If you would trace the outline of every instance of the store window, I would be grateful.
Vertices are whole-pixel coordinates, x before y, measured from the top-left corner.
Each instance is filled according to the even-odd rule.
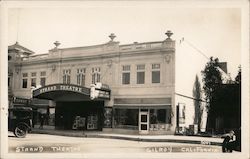
[[[94,84],[101,81],[101,71],[100,67],[94,67],[96,68],[92,68],[92,84]]]
[[[130,65],[124,65],[122,68],[122,84],[130,84]]]
[[[152,64],[152,83],[160,83],[160,64]]]
[[[27,88],[28,84],[27,85],[28,81],[28,73],[23,73],[22,76],[23,76],[22,83],[22,88]]]
[[[145,82],[145,65],[137,65],[137,84],[144,84]]]
[[[70,84],[70,80],[71,70],[69,69],[64,69],[63,72],[63,83],[66,84]]]
[[[171,124],[171,109],[150,109],[150,130],[154,131],[155,130],[167,130],[168,128],[166,124]]]
[[[80,68],[82,69],[77,69],[77,85],[84,86],[85,86],[85,77],[86,69],[84,68]]]
[[[150,109],[150,122],[151,124],[166,123],[166,109]]]
[[[41,73],[40,71],[40,84],[43,88],[46,84],[46,71],[42,71]]]
[[[114,124],[116,128],[120,128],[133,129],[135,130],[138,129],[138,118],[139,110],[137,109],[114,109],[114,119],[115,123]]]

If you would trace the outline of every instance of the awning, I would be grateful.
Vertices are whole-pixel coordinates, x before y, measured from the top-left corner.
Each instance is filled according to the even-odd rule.
[[[171,103],[171,98],[115,98],[114,101],[114,108],[127,109],[171,109],[172,101]]]
[[[171,105],[161,104],[156,104],[158,105],[154,104],[147,104],[149,105],[145,104],[141,105],[143,104],[130,104],[132,105],[124,104],[114,104],[114,109],[171,109]]]
[[[42,87],[38,89],[33,90],[33,98],[45,99],[57,101],[79,101],[90,100],[90,89],[85,87],[80,86],[71,84],[54,84],[52,85],[48,85],[44,87]]]

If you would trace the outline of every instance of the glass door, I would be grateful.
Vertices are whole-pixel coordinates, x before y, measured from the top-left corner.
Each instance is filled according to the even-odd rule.
[[[149,130],[149,112],[147,111],[140,111],[139,116],[139,133],[142,134],[148,134]]]

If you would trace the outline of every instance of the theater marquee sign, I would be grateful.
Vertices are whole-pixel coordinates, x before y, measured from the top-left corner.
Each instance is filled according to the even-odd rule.
[[[50,85],[37,89],[36,88],[33,92],[33,97],[39,96],[41,94],[50,92],[59,91],[68,91],[82,94],[87,95],[91,94],[90,93],[90,89],[88,88],[75,85],[61,84],[53,84],[55,85]]]

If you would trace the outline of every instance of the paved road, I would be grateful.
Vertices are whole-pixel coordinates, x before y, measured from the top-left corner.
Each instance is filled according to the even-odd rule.
[[[143,142],[123,140],[115,139],[93,138],[69,137],[52,135],[42,134],[29,134],[24,138],[17,138],[10,134],[9,135],[9,152],[18,153],[44,153],[48,152],[53,153],[59,153],[63,152],[72,153],[129,153],[157,153],[180,152],[187,152],[185,153],[194,152],[221,152],[221,147],[219,146],[204,145],[186,144],[175,143],[153,142]]]

